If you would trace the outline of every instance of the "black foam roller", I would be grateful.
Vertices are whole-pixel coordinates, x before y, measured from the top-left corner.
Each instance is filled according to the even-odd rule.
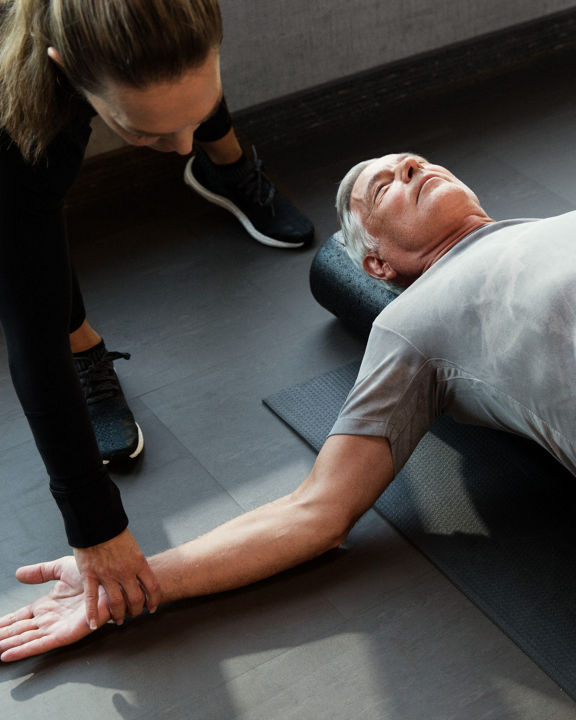
[[[385,306],[386,306],[397,296],[380,282],[369,276],[354,265],[336,234],[329,238],[321,247],[314,258],[310,271],[310,285],[312,293],[317,302],[340,319],[348,327],[362,337],[367,338],[373,321]]]

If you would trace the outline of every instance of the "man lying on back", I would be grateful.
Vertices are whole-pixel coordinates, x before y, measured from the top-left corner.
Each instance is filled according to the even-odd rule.
[[[575,212],[543,220],[492,221],[472,191],[448,171],[407,152],[364,162],[352,169],[342,182],[337,201],[343,236],[351,257],[372,276],[406,289],[375,321],[357,381],[308,477],[293,493],[228,522],[204,536],[150,558],[150,565],[160,583],[162,602],[220,592],[254,582],[305,561],[339,545],[356,522],[393,480],[437,415],[447,414],[462,422],[484,425],[529,437],[547,449],[576,475],[576,447],[572,436],[576,421],[576,296]],[[0,620],[0,649],[2,661],[15,660],[76,641],[88,633],[80,577],[72,557],[18,569],[17,579],[29,583],[59,580],[50,592],[32,604]],[[99,625],[110,618],[104,594],[99,603]]]

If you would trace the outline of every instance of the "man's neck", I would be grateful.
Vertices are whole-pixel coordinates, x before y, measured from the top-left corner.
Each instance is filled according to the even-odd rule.
[[[449,235],[436,247],[426,260],[423,267],[422,274],[432,266],[436,262],[462,240],[473,232],[486,225],[495,222],[485,214],[475,214],[468,217],[464,223],[460,225],[458,229]]]

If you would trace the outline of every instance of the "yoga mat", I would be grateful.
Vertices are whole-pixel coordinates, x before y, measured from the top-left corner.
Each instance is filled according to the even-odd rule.
[[[575,700],[576,694],[576,479],[539,446],[525,439],[484,428],[462,425],[444,417],[438,419],[396,479],[375,504],[375,509],[388,519],[545,671]],[[360,363],[354,363],[288,389],[265,399],[264,403],[315,449],[319,451],[355,378]]]

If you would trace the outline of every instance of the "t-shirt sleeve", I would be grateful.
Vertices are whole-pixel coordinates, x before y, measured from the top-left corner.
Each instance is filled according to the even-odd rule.
[[[430,427],[437,412],[437,397],[433,362],[426,359],[417,348],[396,332],[374,325],[367,346],[357,379],[342,408],[330,435],[344,434],[377,436],[386,437],[390,443],[395,473],[399,472],[420,440]]]
[[[50,146],[47,158],[36,165],[28,165],[8,136],[0,132],[0,319],[6,345],[10,370],[15,389],[50,477],[50,489],[62,513],[69,543],[75,547],[87,547],[108,540],[124,530],[128,521],[117,489],[103,466],[78,378],[73,365],[69,342],[71,299],[71,270],[62,211],[63,199],[79,169],[89,135],[88,116],[85,122],[59,135]]]

